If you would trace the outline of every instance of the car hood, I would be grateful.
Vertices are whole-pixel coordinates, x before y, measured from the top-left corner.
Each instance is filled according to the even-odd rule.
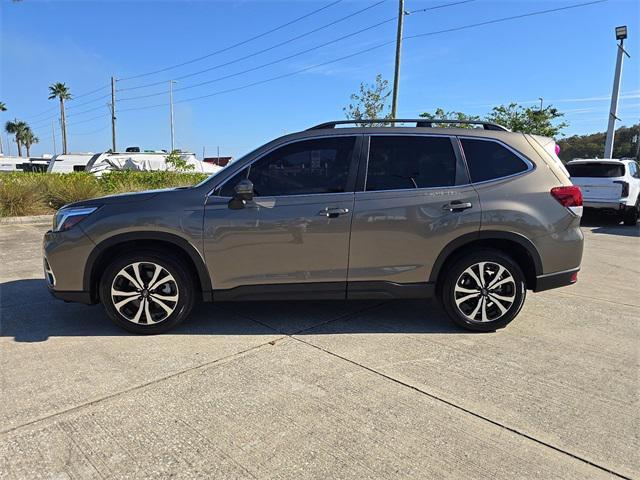
[[[135,203],[142,202],[152,199],[162,193],[180,191],[185,188],[174,188],[150,190],[144,191],[110,195],[76,202],[65,205],[63,208],[72,207],[81,207],[122,204],[137,202]]]

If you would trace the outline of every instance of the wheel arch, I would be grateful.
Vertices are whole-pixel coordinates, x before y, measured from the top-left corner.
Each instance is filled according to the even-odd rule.
[[[434,263],[429,280],[439,287],[443,276],[442,273],[447,271],[446,267],[472,248],[491,248],[509,254],[516,261],[523,271],[528,289],[536,289],[536,277],[543,274],[542,260],[536,247],[529,239],[518,233],[503,231],[481,231],[464,235],[455,239],[445,246]]]
[[[85,265],[83,280],[83,289],[90,293],[91,301],[96,304],[99,300],[98,295],[98,284],[100,280],[100,274],[113,256],[124,250],[129,251],[133,249],[149,249],[173,253],[183,259],[185,263],[192,273],[197,287],[200,291],[203,300],[210,301],[212,288],[210,278],[204,260],[198,251],[186,240],[177,235],[163,232],[132,232],[113,236],[99,243],[90,254]]]

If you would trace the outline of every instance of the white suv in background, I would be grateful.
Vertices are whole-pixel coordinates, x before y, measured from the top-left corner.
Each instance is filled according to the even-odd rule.
[[[569,162],[566,166],[573,184],[580,186],[583,196],[584,208],[596,210],[617,215],[627,225],[636,225],[639,215],[640,205],[639,201],[640,187],[640,169],[634,159],[577,159]]]

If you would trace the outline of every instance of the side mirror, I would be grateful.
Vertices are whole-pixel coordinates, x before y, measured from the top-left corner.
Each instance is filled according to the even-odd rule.
[[[229,208],[234,209],[240,209],[245,207],[246,203],[253,200],[253,196],[254,192],[253,183],[247,179],[242,179],[234,188],[234,194],[233,198],[229,201]]]

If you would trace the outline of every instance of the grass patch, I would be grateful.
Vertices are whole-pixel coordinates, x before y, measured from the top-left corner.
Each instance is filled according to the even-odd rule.
[[[61,174],[15,172],[0,174],[0,216],[19,216],[51,213],[66,204],[107,195],[155,189],[195,185],[209,175],[196,173],[182,173],[162,171],[150,172],[120,171],[106,173],[99,178],[84,172]]]

